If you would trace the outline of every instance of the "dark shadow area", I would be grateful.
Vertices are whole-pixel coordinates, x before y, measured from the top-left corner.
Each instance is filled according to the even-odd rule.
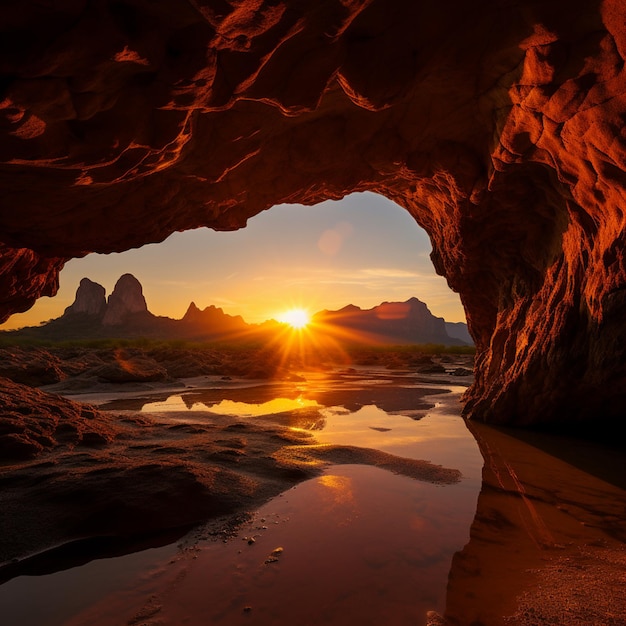
[[[622,489],[626,490],[626,443],[623,433],[619,433],[617,424],[592,431],[580,428],[566,434],[553,432],[548,430],[534,430],[499,427],[494,428],[569,464],[585,472]]]
[[[159,548],[176,542],[191,530],[194,526],[186,526],[180,528],[146,534],[127,536],[98,536],[75,541],[54,548],[27,558],[10,563],[0,568],[0,584],[4,584],[10,580],[19,576],[45,576],[84,565],[94,560],[124,556],[130,554],[153,548]]]

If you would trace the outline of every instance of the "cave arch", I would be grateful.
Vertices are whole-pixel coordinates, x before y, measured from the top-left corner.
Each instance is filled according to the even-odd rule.
[[[450,290],[444,278],[436,274],[430,257],[431,244],[427,233],[418,226],[407,211],[379,195],[365,192],[307,207],[302,205],[278,205],[253,217],[242,230],[218,232],[206,228],[174,233],[160,243],[106,255],[91,254],[68,262],[59,274],[59,293],[52,299],[41,297],[29,311],[12,316],[0,330],[36,325],[45,320],[58,317],[73,303],[77,287],[84,276],[102,285],[109,294],[121,274],[130,273],[140,281],[150,312],[176,319],[182,318],[192,300],[200,309],[210,305],[221,307],[229,315],[241,315],[247,323],[261,323],[282,313],[288,307],[303,307],[311,314],[324,309],[338,309],[350,304],[369,309],[385,301],[404,301],[416,296],[426,303],[433,314],[450,322],[467,322],[458,295]]]
[[[567,425],[620,419],[623,415],[625,366],[624,154],[626,23],[624,6],[618,0],[452,3],[370,0],[279,3],[274,1],[170,0],[152,6],[137,0],[90,3],[71,0],[44,7],[29,1],[3,8],[0,123],[0,282],[3,318],[56,291],[59,270],[67,259],[92,251],[111,252],[162,240],[173,231],[205,226],[220,230],[242,228],[249,217],[278,203],[312,204],[358,191],[377,191],[407,209],[432,238],[434,265],[461,297],[478,350],[475,383],[466,396],[465,415],[494,423]]]

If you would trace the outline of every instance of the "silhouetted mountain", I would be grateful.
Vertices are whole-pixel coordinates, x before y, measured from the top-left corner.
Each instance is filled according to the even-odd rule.
[[[181,336],[199,338],[205,338],[234,337],[250,333],[254,327],[246,323],[241,316],[232,316],[224,313],[222,309],[211,305],[202,310],[198,308],[194,302],[191,302],[185,314],[182,319],[178,321],[178,330]]]
[[[131,274],[124,274],[117,281],[113,291],[108,299],[105,313],[102,322],[104,326],[118,326],[123,324],[127,319],[129,315],[147,313],[149,313],[146,301],[143,295],[143,289],[141,283]]]
[[[255,327],[246,323],[240,316],[231,316],[213,306],[201,310],[192,302],[184,317],[178,320],[167,317],[156,316],[148,310],[141,283],[131,274],[124,274],[117,282],[107,301],[104,287],[86,278],[81,279],[73,304],[66,308],[64,314],[37,327],[31,327],[13,331],[4,331],[7,335],[52,341],[113,338],[181,339],[204,341],[225,340],[252,333]]]
[[[424,302],[414,297],[404,302],[385,302],[371,309],[365,310],[353,305],[349,305],[337,311],[323,311],[314,315],[313,320],[319,327],[348,340],[386,343],[409,344],[421,344],[466,345],[470,343],[449,335],[443,318],[433,316]]]
[[[64,316],[68,316],[84,314],[98,316],[103,314],[107,305],[106,298],[106,292],[103,286],[94,282],[87,278],[83,278],[80,282],[73,304],[65,309]]]
[[[467,324],[463,322],[445,322],[446,331],[450,337],[459,339],[469,345],[473,345],[473,340],[469,332]]]
[[[117,282],[107,301],[104,287],[86,278],[81,279],[73,304],[67,308],[62,316],[38,326],[2,333],[13,336],[55,341],[83,339],[118,338],[180,339],[199,341],[217,341],[262,338],[268,339],[285,330],[285,325],[272,320],[256,325],[246,323],[241,316],[231,316],[213,305],[201,310],[192,301],[181,320],[153,315],[148,309],[141,284],[132,274],[124,274]],[[317,331],[334,335],[341,340],[368,343],[423,344],[464,345],[472,343],[465,324],[448,324],[441,318],[433,316],[426,305],[415,297],[405,302],[385,302],[369,310],[363,310],[351,304],[337,311],[321,311],[313,317]]]

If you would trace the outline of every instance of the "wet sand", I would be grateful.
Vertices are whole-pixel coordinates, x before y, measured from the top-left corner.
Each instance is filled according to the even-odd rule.
[[[129,537],[181,530],[223,514],[232,514],[251,509],[296,483],[319,474],[331,463],[361,463],[383,466],[392,471],[430,481],[446,483],[459,481],[460,473],[454,468],[438,467],[425,459],[396,458],[377,450],[344,446],[317,445],[311,432],[300,427],[311,420],[310,409],[292,410],[265,416],[261,421],[212,412],[207,420],[189,419],[187,412],[139,413],[144,398],[136,408],[94,413],[93,423],[105,423],[107,438],[90,447],[60,440],[33,458],[0,465],[0,499],[5,514],[0,518],[0,564],[0,578],[11,577],[23,567],[25,559],[69,542],[94,537]],[[246,397],[258,393],[263,397],[277,393],[277,386],[237,380],[220,383],[220,394],[240,391]],[[419,398],[445,391],[414,388],[401,395],[406,407],[434,405]],[[368,385],[348,374],[352,405],[369,401]],[[397,408],[404,406],[393,395],[395,377],[386,376],[387,388],[382,394]],[[302,381],[280,384],[280,394],[299,395]],[[111,398],[92,393],[70,396],[97,405]],[[154,387],[130,392],[144,396],[160,392]],[[326,379],[312,383],[325,393],[331,384]],[[37,391],[23,390],[38,399]],[[345,377],[339,376],[340,385],[344,385]],[[66,408],[51,406],[56,412]],[[198,393],[215,393],[210,389]],[[166,397],[171,389],[163,389]]]
[[[387,451],[358,445],[297,443],[279,449],[280,464],[293,472],[305,468],[312,477],[296,481],[258,509],[249,507],[250,517],[232,516],[204,524],[180,539],[175,551],[156,552],[155,561],[146,563],[143,576],[134,577],[121,592],[103,592],[99,599],[88,589],[84,596],[94,598],[86,604],[78,602],[74,615],[49,624],[87,624],[138,623],[147,624],[206,623],[207,610],[211,610],[211,624],[235,624],[246,618],[263,622],[271,615],[281,623],[302,622],[303,613],[311,613],[311,602],[325,604],[323,623],[345,624],[346,615],[361,612],[363,625],[396,615],[400,623],[421,623],[429,609],[445,607],[445,584],[452,557],[467,539],[480,481],[480,454],[460,418],[448,412],[458,412],[460,388],[425,388],[420,391],[424,407],[430,402],[432,414],[417,421],[410,416],[373,410],[373,405],[333,411],[326,425],[336,423],[329,437],[344,437],[353,419],[358,422],[351,438],[357,444],[372,442],[370,432]],[[215,414],[190,408],[185,413],[163,403],[167,410],[149,417],[171,425],[200,428],[216,421]],[[274,423],[291,424],[297,434],[310,423],[310,408],[306,408],[306,417],[281,414],[263,415],[263,430],[274,431]],[[46,596],[45,584],[36,590],[21,577],[9,581],[4,588],[13,597],[23,594]],[[50,574],[50,587],[69,583],[71,574]],[[12,607],[24,624],[37,625],[37,614],[27,618],[18,605]],[[135,561],[118,557],[120,572],[136,569]],[[247,400],[267,398],[267,390],[244,391]],[[100,580],[92,564],[81,566],[98,586]],[[239,419],[238,425],[261,425],[256,417]],[[275,562],[265,563],[277,547],[285,549]],[[213,578],[210,601],[205,589],[207,576]],[[352,390],[362,385],[353,374],[348,385]],[[386,373],[376,384],[398,380]],[[62,615],[71,600],[66,598],[57,609]],[[251,603],[255,604],[255,617],[243,611]],[[246,429],[236,428],[239,438],[247,437]],[[371,587],[376,580],[380,591],[372,596]],[[386,426],[382,434],[369,426]],[[256,573],[265,573],[258,588]],[[156,404],[142,400],[147,410]],[[313,430],[307,439],[324,431]],[[259,467],[248,466],[260,476]],[[412,593],[419,588],[421,600]],[[103,580],[103,590],[112,584]],[[265,404],[246,403],[254,408]]]

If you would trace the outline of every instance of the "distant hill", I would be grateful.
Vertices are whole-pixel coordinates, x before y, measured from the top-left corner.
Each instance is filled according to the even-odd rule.
[[[469,345],[473,345],[473,340],[469,332],[467,324],[463,322],[445,322],[445,325],[447,333],[451,338],[461,339],[460,340]]]
[[[268,339],[285,329],[285,325],[271,320],[259,325],[246,323],[241,316],[231,316],[213,305],[200,310],[193,301],[180,320],[154,315],[148,309],[141,284],[132,274],[123,274],[107,299],[104,287],[86,278],[81,279],[74,301],[61,316],[38,326],[3,332],[1,336],[54,341],[114,338],[142,338],[168,340],[178,339],[198,341],[234,341],[240,339]],[[313,321],[317,330],[351,342],[399,344],[432,343],[448,346],[472,344],[465,324],[450,324],[432,315],[425,304],[415,297],[405,302],[385,302],[367,311],[350,304],[339,311],[322,311],[314,315]]]
[[[354,305],[349,305],[337,311],[323,311],[316,314],[313,318],[314,323],[321,328],[326,328],[347,340],[383,343],[415,344],[471,345],[472,341],[465,329],[469,341],[459,337],[460,329],[454,328],[457,332],[453,335],[447,332],[447,324],[443,318],[433,316],[425,303],[414,297],[404,302],[385,302],[371,309],[364,310]]]

